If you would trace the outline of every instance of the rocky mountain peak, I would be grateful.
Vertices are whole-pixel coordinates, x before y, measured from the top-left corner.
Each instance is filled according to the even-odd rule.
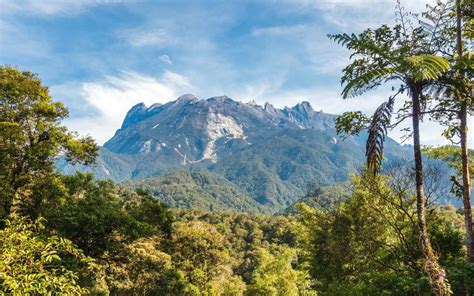
[[[270,103],[268,102],[267,101],[264,105],[264,110],[268,112],[269,113],[275,113],[276,111],[275,107]]]
[[[186,94],[181,96],[175,101],[195,101],[200,100],[197,97],[192,94]]]
[[[121,128],[123,129],[127,127],[138,120],[133,120],[136,119],[142,116],[147,110],[147,108],[143,102],[142,102],[135,105],[128,111],[124,120]]]
[[[263,106],[240,102],[233,100],[227,96],[217,96],[201,100],[191,94],[184,94],[174,101],[163,104],[154,104],[148,108],[142,103],[133,106],[127,114],[120,130],[108,141],[104,144],[106,148],[116,153],[138,154],[143,153],[150,153],[174,163],[176,157],[180,163],[190,163],[207,159],[216,160],[222,155],[228,155],[259,141],[263,131],[272,131],[272,133],[303,129],[324,130],[334,128],[334,116],[314,111],[309,102],[304,101],[292,107],[278,108],[267,102]]]
[[[221,95],[223,96],[218,96],[212,97],[207,99],[208,102],[223,102],[229,100],[233,100],[228,97],[229,96]]]
[[[147,110],[147,112],[153,111],[153,110],[162,106],[162,104],[160,103],[155,103],[151,105]]]
[[[320,112],[314,112],[309,102],[302,102],[292,107],[276,108],[272,104],[254,105],[233,100],[226,96],[221,96],[200,100],[189,94],[169,103],[152,105],[148,108],[142,103],[133,106],[127,114],[122,126],[109,141],[104,144],[97,170],[104,178],[113,178],[118,181],[130,179],[137,179],[160,175],[179,168],[209,170],[226,178],[252,197],[258,203],[275,210],[281,209],[305,193],[300,189],[316,182],[330,183],[343,180],[349,171],[353,171],[364,161],[365,139],[361,136],[348,138],[343,142],[338,139],[334,126],[335,116]],[[405,155],[405,150],[395,144],[387,141],[388,155]]]
[[[300,113],[307,114],[314,112],[314,111],[311,105],[308,101],[304,101],[294,106],[292,109]]]

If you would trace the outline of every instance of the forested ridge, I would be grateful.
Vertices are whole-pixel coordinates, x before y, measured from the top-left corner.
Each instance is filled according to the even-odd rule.
[[[384,84],[392,85],[393,93],[371,116],[355,111],[345,113],[337,118],[336,127],[340,135],[353,135],[367,130],[366,166],[350,174],[348,181],[331,186],[314,186],[307,196],[273,215],[255,213],[267,211],[247,195],[241,195],[234,185],[219,175],[200,171],[178,171],[163,178],[122,184],[97,179],[88,173],[61,174],[56,167],[58,159],[86,166],[95,163],[100,150],[91,137],[82,137],[67,129],[62,122],[69,114],[62,102],[52,100],[48,89],[35,73],[9,66],[0,66],[0,295],[474,295],[474,245],[472,229],[471,186],[473,167],[472,152],[467,149],[467,118],[473,109],[472,1],[458,1],[440,2],[420,16],[411,15],[398,5],[396,25],[367,30],[359,34],[335,34],[328,37],[354,53],[351,62],[342,73],[343,98],[359,96]],[[388,131],[404,120],[410,121],[409,135],[413,142],[414,161],[384,168],[384,143]],[[443,160],[453,170],[448,189],[464,204],[460,208],[439,204],[440,173],[428,166],[427,157]],[[421,147],[419,124],[423,117],[447,127],[443,136],[452,141],[453,145],[438,147]],[[168,201],[172,209],[150,194],[174,197]],[[404,100],[402,109],[394,110],[395,100]],[[202,209],[191,208],[189,198]]]

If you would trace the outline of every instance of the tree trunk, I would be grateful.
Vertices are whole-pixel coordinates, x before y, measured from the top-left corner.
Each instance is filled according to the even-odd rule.
[[[462,176],[463,186],[462,190],[463,196],[464,213],[466,233],[467,258],[469,262],[474,262],[474,243],[473,236],[472,215],[470,193],[471,185],[470,187],[469,161],[468,157],[467,136],[468,129],[467,126],[467,105],[465,101],[463,101],[461,107],[460,122],[461,120],[460,133],[461,150],[462,164]]]
[[[468,131],[467,124],[467,101],[462,98],[459,91],[458,99],[461,101],[461,108],[459,116],[460,118],[460,141],[461,147],[462,169],[462,187],[466,236],[467,258],[468,262],[474,262],[474,245],[472,221],[472,215],[470,193],[470,185],[469,164],[467,140],[467,135]],[[458,58],[461,58],[463,54],[461,35],[461,21],[460,0],[456,0],[456,38]]]
[[[412,116],[414,153],[415,167],[416,194],[417,202],[417,214],[421,248],[424,256],[425,262],[423,269],[429,278],[436,295],[450,295],[450,291],[446,284],[446,273],[439,265],[431,244],[427,228],[426,217],[426,198],[424,194],[424,188],[423,167],[421,150],[419,125],[420,121],[420,102],[421,88],[414,86],[411,91],[412,101],[413,105],[412,110],[413,114]]]

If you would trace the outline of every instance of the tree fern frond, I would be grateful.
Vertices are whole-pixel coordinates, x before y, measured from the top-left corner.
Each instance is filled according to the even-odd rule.
[[[346,46],[349,42],[353,42],[358,40],[357,36],[354,34],[349,35],[349,34],[344,33],[342,34],[327,34],[328,38],[343,46]]]
[[[383,151],[385,138],[387,134],[387,130],[391,120],[391,113],[392,115],[395,100],[395,96],[391,96],[388,101],[380,105],[373,114],[372,121],[369,126],[368,131],[368,137],[366,145],[366,150],[367,164],[368,170],[372,172],[373,174],[377,174],[380,170],[381,164],[383,157]]]
[[[448,70],[450,66],[449,61],[442,57],[438,56],[425,55],[423,56],[412,56],[405,58],[406,63],[414,76],[415,80],[416,81],[435,80],[439,78],[442,74]]]
[[[348,98],[357,96],[366,91],[374,88],[378,86],[383,80],[388,79],[397,72],[391,68],[385,68],[383,69],[375,69],[358,76],[353,79],[348,81],[343,90],[342,93],[343,98]]]

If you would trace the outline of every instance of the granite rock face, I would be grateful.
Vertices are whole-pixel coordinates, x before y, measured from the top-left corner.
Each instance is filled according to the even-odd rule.
[[[250,144],[255,143],[269,134],[289,129],[297,130],[302,129],[326,130],[334,127],[334,115],[314,111],[309,102],[302,102],[291,108],[277,109],[267,102],[264,107],[253,104],[237,102],[225,96],[214,97],[204,100],[200,100],[192,95],[188,94],[180,97],[175,101],[163,105],[155,104],[148,108],[142,103],[133,106],[127,114],[120,129],[116,133],[112,139],[105,143],[104,147],[112,152],[124,154],[157,153],[167,154],[175,153],[180,160],[176,164],[187,164],[207,160],[218,161],[221,155],[226,155]]]

